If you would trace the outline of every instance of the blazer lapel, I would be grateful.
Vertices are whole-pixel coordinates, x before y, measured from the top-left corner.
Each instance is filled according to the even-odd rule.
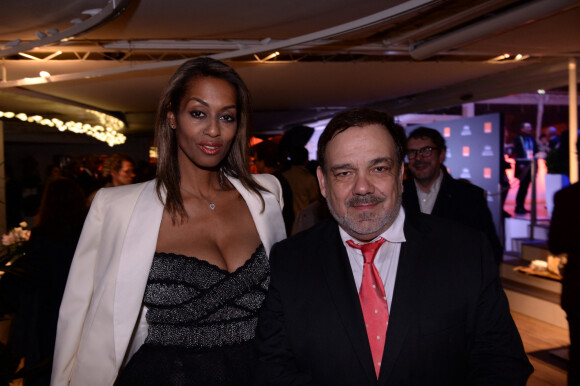
[[[251,191],[247,190],[239,180],[228,176],[228,179],[244,199],[250,211],[261,240],[268,255],[273,244],[278,241],[284,239],[286,236],[280,205],[274,195],[267,192],[262,193],[266,208],[277,208],[277,210],[267,210],[262,211],[262,203],[259,197]]]
[[[326,242],[318,246],[316,252],[320,257],[319,261],[324,265],[321,270],[325,272],[326,280],[334,305],[338,311],[345,330],[350,340],[353,350],[357,356],[361,365],[364,369],[369,381],[376,382],[376,376],[362,312],[356,287],[346,251],[339,233],[337,223],[331,222],[327,229],[327,235],[320,238]]]
[[[155,181],[149,181],[141,192],[133,209],[125,237],[120,257],[115,291],[114,316],[115,358],[119,367],[123,360],[140,311],[142,306],[143,297],[156,246],[163,210],[163,205],[160,201],[155,190]]]
[[[423,274],[420,257],[425,252],[422,240],[424,236],[417,228],[410,224],[409,217],[413,216],[409,214],[406,218],[404,230],[406,241],[401,248],[392,303],[389,318],[389,325],[387,331],[386,342],[379,379],[381,384],[388,384],[388,378],[394,367],[397,358],[405,340],[409,325],[416,314],[415,310],[419,303],[421,292],[420,282]]]

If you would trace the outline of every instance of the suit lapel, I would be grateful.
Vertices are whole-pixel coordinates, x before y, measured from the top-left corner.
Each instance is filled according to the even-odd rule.
[[[446,172],[442,170],[443,175],[443,179],[431,214],[436,216],[440,216],[445,217],[444,214],[449,213],[449,205],[453,197],[453,192],[450,179],[452,178]]]
[[[163,206],[156,194],[154,181],[149,181],[141,192],[132,211],[131,216],[124,240],[120,257],[115,292],[115,300],[113,312],[116,362],[119,367],[124,357],[142,305],[143,297],[156,246],[163,210]]]
[[[419,213],[420,211],[419,200],[417,192],[417,188],[412,177],[405,182],[404,187],[403,204],[404,208],[407,213]]]
[[[326,236],[319,239],[325,240],[324,244],[319,244],[316,253],[320,256],[319,260],[322,264],[321,270],[325,272],[326,281],[335,307],[338,311],[342,323],[355,353],[369,380],[376,382],[376,376],[369,344],[357,290],[346,251],[339,234],[338,227],[335,222],[330,222],[326,230]]]
[[[425,253],[422,240],[424,236],[408,219],[413,215],[409,214],[406,218],[404,230],[406,241],[401,248],[392,303],[389,318],[389,325],[387,331],[385,351],[384,350],[379,380],[381,384],[386,384],[395,364],[400,351],[404,344],[408,328],[416,314],[415,310],[419,304],[421,295],[421,278],[423,274],[420,257]]]

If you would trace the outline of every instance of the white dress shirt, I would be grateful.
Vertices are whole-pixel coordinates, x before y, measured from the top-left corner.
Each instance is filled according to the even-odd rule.
[[[390,227],[382,234],[371,241],[375,241],[382,237],[388,240],[380,246],[374,261],[375,266],[382,280],[387,298],[387,303],[390,311],[399,259],[401,244],[406,241],[404,234],[403,228],[405,217],[403,207],[401,207],[398,216]],[[351,240],[360,245],[360,241],[356,240],[340,227],[339,227],[341,238],[346,248],[350,264],[353,274],[356,286],[360,290],[362,279],[364,260],[361,250],[348,246],[347,241]]]
[[[443,173],[441,170],[438,177],[434,182],[430,188],[430,192],[426,193],[421,189],[416,180],[414,180],[418,197],[421,212],[427,214],[431,214],[442,182],[443,177]]]

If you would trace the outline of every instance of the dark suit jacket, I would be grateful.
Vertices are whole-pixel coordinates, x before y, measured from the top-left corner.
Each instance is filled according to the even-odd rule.
[[[564,269],[562,284],[562,291],[561,304],[563,309],[567,312],[580,313],[580,242],[579,238],[580,234],[580,183],[576,183],[558,191],[554,196],[554,208],[551,220],[548,243],[551,252],[555,254],[568,253],[568,261]]]
[[[522,179],[531,172],[530,166],[531,162],[527,159],[526,161],[527,155],[526,149],[524,143],[527,140],[531,140],[533,149],[532,150],[534,155],[539,151],[536,140],[531,136],[524,134],[519,134],[514,138],[513,143],[514,145],[512,153],[512,157],[516,159],[515,172],[515,177],[521,180]]]
[[[444,218],[450,219],[485,233],[491,245],[495,260],[498,266],[503,259],[503,248],[498,236],[496,230],[485,196],[485,191],[475,185],[456,180],[442,169],[444,176],[431,215]],[[415,184],[413,179],[410,178],[404,181],[403,206],[407,213],[420,213],[419,201]]]
[[[513,148],[512,155],[518,163],[517,159],[523,159],[527,158],[526,149],[524,143],[527,140],[531,140],[534,155],[538,152],[538,148],[536,140],[532,136],[525,134],[519,134],[514,138],[513,143],[514,147]],[[526,162],[525,160],[522,162]]]
[[[457,225],[446,220],[420,214],[407,216],[404,230],[406,241],[401,250],[380,377],[377,383],[357,291],[345,248],[342,244],[336,222],[329,220],[295,236],[275,244],[270,254],[271,270],[271,285],[258,322],[256,345],[258,353],[257,385],[463,385],[474,384],[497,385],[523,385],[532,370],[523,349],[520,337],[510,315],[508,306],[487,241],[482,234]]]

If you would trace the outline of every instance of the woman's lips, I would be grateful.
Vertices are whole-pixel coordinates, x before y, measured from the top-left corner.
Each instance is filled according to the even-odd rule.
[[[218,143],[201,143],[198,145],[202,151],[206,154],[210,155],[214,155],[218,153],[221,149],[222,148],[222,144]]]

